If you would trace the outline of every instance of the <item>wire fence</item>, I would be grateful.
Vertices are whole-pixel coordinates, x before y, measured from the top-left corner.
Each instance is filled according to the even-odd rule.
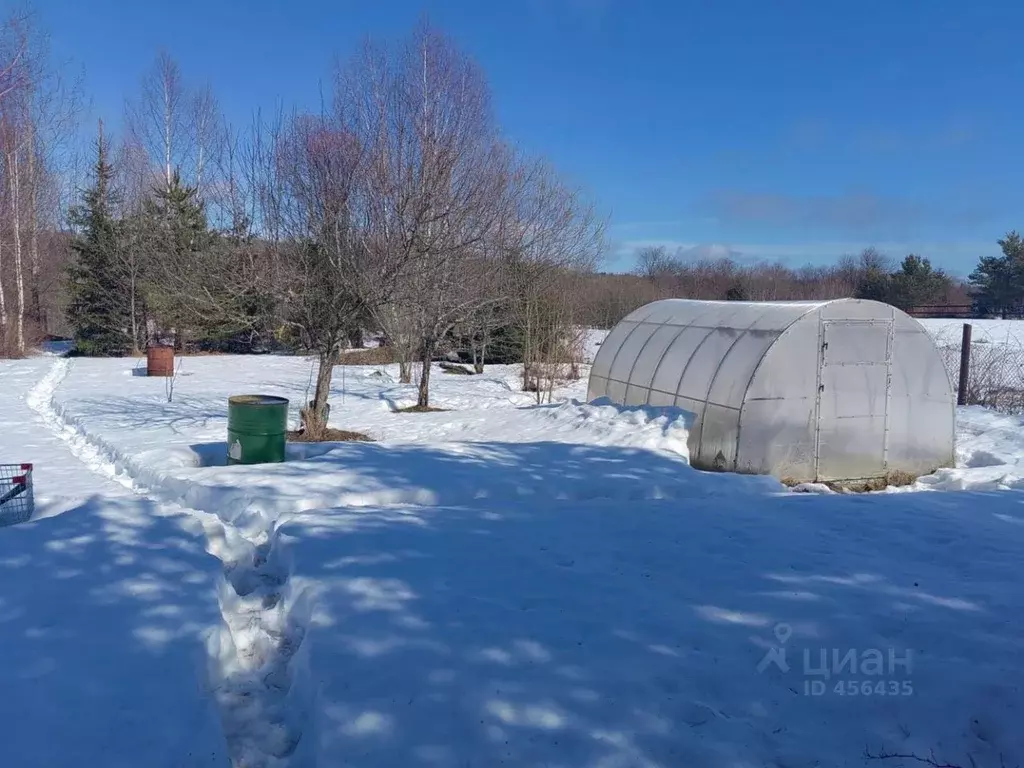
[[[1009,332],[991,332],[974,325],[971,343],[968,381],[966,395],[966,405],[979,405],[1002,412],[1017,414],[1024,413],[1024,342]],[[962,346],[961,326],[935,334],[935,340],[954,387],[959,384]]]
[[[33,512],[34,503],[32,481],[33,465],[27,464],[0,464],[0,527],[16,524],[28,520]]]

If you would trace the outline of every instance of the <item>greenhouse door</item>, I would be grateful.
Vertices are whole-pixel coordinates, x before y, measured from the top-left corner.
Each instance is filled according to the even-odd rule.
[[[886,473],[886,463],[893,335],[893,322],[843,320],[823,322],[821,336],[816,439],[816,474],[819,481],[842,480],[881,477]]]

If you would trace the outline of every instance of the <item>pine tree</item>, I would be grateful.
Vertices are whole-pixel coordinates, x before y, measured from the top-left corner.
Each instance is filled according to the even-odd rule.
[[[892,275],[879,266],[871,265],[866,268],[858,283],[855,292],[855,297],[859,299],[871,300],[889,303],[892,297]]]
[[[895,271],[890,271],[884,260],[868,260],[856,288],[856,298],[874,300],[890,304],[904,310],[919,306],[934,304],[941,302],[951,283],[950,278],[941,270],[933,269],[929,259],[913,254],[906,256]]]
[[[933,269],[929,259],[910,253],[903,261],[899,269],[891,275],[889,303],[906,310],[916,306],[932,305],[941,302],[951,284],[950,278],[941,270]]]
[[[68,269],[69,294],[68,319],[74,331],[77,353],[85,355],[110,356],[123,354],[131,347],[128,290],[119,257],[120,228],[113,212],[116,196],[112,188],[113,169],[108,159],[108,150],[103,135],[101,122],[97,146],[97,157],[93,172],[93,185],[83,193],[82,204],[73,208],[69,215],[76,232],[71,244],[75,257]]]
[[[1019,313],[1024,307],[1024,239],[1015,231],[1011,231],[998,243],[1002,251],[1002,256],[988,256],[980,258],[978,266],[969,276],[969,281],[977,290],[975,302],[979,311],[985,314],[1010,312]]]
[[[204,301],[207,289],[202,280],[210,271],[206,258],[213,246],[214,235],[209,231],[204,205],[198,198],[196,188],[183,184],[179,171],[174,171],[169,186],[154,188],[153,197],[145,202],[141,223],[147,233],[147,250],[150,277],[147,304],[165,330],[173,329],[179,346],[183,343],[183,337],[187,331],[204,336],[210,325],[217,324],[212,312],[197,309]]]

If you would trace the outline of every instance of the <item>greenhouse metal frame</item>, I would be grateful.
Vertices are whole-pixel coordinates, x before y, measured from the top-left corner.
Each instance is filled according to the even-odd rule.
[[[875,301],[846,299],[818,302],[743,302],[666,299],[643,306],[622,320],[602,343],[591,370],[587,397],[627,406],[678,407],[688,413],[690,462],[697,468],[768,474],[791,481],[841,481],[880,478],[898,471],[918,476],[952,464],[955,427],[955,400],[952,385],[934,341],[920,323],[894,307]]]

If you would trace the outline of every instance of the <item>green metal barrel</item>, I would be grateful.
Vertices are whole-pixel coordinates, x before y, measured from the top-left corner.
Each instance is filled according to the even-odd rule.
[[[229,397],[228,414],[228,464],[251,464],[283,462],[285,458],[286,433],[289,401],[285,398],[262,395],[241,395]]]

